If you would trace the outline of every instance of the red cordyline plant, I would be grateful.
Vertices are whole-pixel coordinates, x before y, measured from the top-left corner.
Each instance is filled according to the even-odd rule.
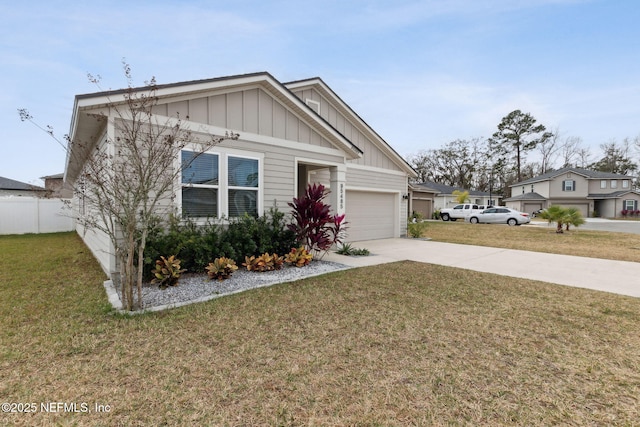
[[[305,246],[308,252],[316,254],[325,253],[330,249],[332,245],[341,243],[344,237],[346,227],[344,219],[346,215],[332,215],[330,212],[331,207],[323,201],[329,193],[322,184],[310,184],[307,188],[304,196],[300,198],[294,198],[292,202],[288,204],[292,209],[293,222],[287,226],[295,233],[299,243]]]

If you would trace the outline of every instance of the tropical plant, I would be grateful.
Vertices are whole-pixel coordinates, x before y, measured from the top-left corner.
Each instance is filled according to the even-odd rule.
[[[354,248],[351,243],[345,243],[335,252],[341,255],[352,256],[366,256],[370,255],[370,251],[365,248]]]
[[[565,219],[564,217],[565,230],[568,231],[571,225],[577,227],[585,223],[585,221],[579,209],[574,207],[570,207],[565,210]]]
[[[158,260],[156,262],[156,267],[152,272],[155,276],[151,283],[155,284],[158,283],[160,288],[164,289],[170,286],[174,286],[178,284],[178,281],[181,275],[185,270],[180,268],[181,261],[174,256],[176,255],[172,255],[167,258],[163,256]]]
[[[455,190],[452,193],[457,204],[458,203],[464,203],[468,201],[469,201],[469,191],[465,191]]]
[[[290,252],[285,256],[285,262],[295,265],[297,267],[302,267],[307,265],[313,260],[313,255],[309,254],[304,246],[301,246],[297,248],[292,248]]]
[[[216,258],[216,259],[206,267],[207,273],[210,279],[216,279],[219,281],[225,280],[231,277],[231,276],[238,268],[235,261],[229,258],[224,257]]]
[[[557,226],[556,229],[556,233],[563,233],[563,225],[568,232],[571,225],[578,227],[586,222],[585,221],[580,211],[576,208],[572,207],[568,208],[564,208],[558,205],[553,205],[542,211],[538,217],[548,220],[549,223],[555,222]]]
[[[304,197],[299,198],[295,198],[288,204],[292,209],[293,222],[288,226],[290,230],[294,232],[299,243],[305,246],[308,252],[316,254],[325,253],[330,249],[332,245],[341,243],[344,237],[345,226],[346,222],[344,221],[345,215],[333,215],[330,213],[331,207],[323,201],[329,193],[322,184],[315,184],[307,186]]]
[[[539,217],[547,220],[550,225],[553,221],[557,225],[556,229],[556,233],[563,233],[563,228],[565,212],[564,208],[557,205],[553,205],[539,213]]]
[[[241,265],[245,266],[248,271],[263,272],[277,270],[281,269],[283,265],[284,261],[284,257],[273,254],[265,253],[257,257],[255,256],[250,256],[245,257],[245,262]]]

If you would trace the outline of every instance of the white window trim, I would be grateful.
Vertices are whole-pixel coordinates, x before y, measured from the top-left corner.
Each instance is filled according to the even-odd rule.
[[[203,154],[213,154],[218,156],[218,185],[216,186],[193,184],[190,186],[197,187],[211,188],[216,187],[218,190],[218,215],[217,219],[227,223],[228,219],[228,189],[246,189],[249,187],[228,186],[228,160],[229,156],[233,157],[250,159],[258,161],[258,172],[259,176],[257,192],[257,212],[258,216],[264,215],[264,153],[218,147],[214,147],[214,149],[205,151]],[[182,217],[182,175],[178,174],[177,181],[174,186],[175,204],[178,214]],[[206,224],[207,218],[202,217],[191,217],[189,218],[197,224]],[[174,161],[174,166],[181,169],[181,153]],[[194,146],[187,146],[181,151],[193,151],[198,152],[198,148]]]
[[[600,180],[600,188],[602,189],[606,189],[607,187],[607,180]]]
[[[263,214],[262,198],[263,178],[263,170],[262,165],[264,156],[258,157],[257,156],[243,153],[242,154],[238,154],[231,152],[229,152],[224,155],[225,160],[224,164],[225,170],[225,197],[223,198],[224,210],[225,214],[224,216],[228,218],[229,206],[229,200],[228,198],[229,190],[244,190],[255,191],[257,195],[256,207],[258,216],[262,216]],[[258,160],[258,187],[232,186],[228,184],[228,163],[229,157],[239,158],[253,160]]]
[[[622,188],[626,189],[629,188],[629,180],[625,180],[627,179],[623,180],[622,181]]]
[[[618,187],[618,185],[616,184],[618,184],[617,180],[614,179],[613,181],[612,179],[610,185],[612,189],[614,189]]]

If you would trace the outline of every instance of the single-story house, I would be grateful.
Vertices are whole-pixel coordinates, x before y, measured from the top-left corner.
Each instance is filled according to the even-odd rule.
[[[434,210],[434,204],[435,198],[439,193],[439,191],[423,185],[413,184],[409,184],[409,214],[417,213],[422,215],[423,218],[428,219],[432,218]]]
[[[33,197],[43,197],[46,193],[45,188],[11,179],[3,177],[0,177],[0,196],[10,196]]]
[[[555,171],[551,171],[524,181],[511,185],[511,197],[505,199],[506,206],[515,209],[529,213],[555,205],[578,208],[584,217],[596,216],[613,218],[620,217],[622,210],[639,210],[640,192],[632,188],[633,177],[629,176],[577,168],[567,167]]]
[[[454,191],[458,191],[462,192],[469,191],[469,202],[480,205],[498,205],[501,197],[495,193],[464,189],[460,187],[456,187],[442,184],[430,181],[426,181],[418,184],[412,184],[413,192],[424,199],[424,193],[419,193],[416,190],[433,194],[433,210],[435,211],[458,204]],[[421,204],[418,201],[418,206]]]
[[[348,241],[398,237],[406,235],[408,208],[408,180],[417,176],[416,172],[402,157],[319,77],[285,83],[280,82],[267,72],[176,83],[156,86],[157,104],[154,109],[156,117],[169,119],[179,116],[183,124],[195,134],[223,135],[228,131],[239,134],[239,140],[226,140],[198,158],[198,164],[210,171],[211,179],[196,189],[188,182],[175,182],[173,204],[182,215],[216,217],[222,219],[245,214],[261,215],[275,204],[280,211],[289,212],[288,202],[302,195],[308,184],[321,182],[331,190],[329,202],[336,214],[346,213]],[[81,151],[88,146],[108,148],[116,136],[115,115],[113,108],[104,108],[116,100],[122,103],[125,90],[76,95],[70,133],[70,152],[66,166],[65,182],[74,186],[83,168]],[[117,271],[113,249],[106,235],[81,232],[85,239],[107,273]],[[181,157],[189,156],[189,150],[183,150]],[[237,174],[244,175],[244,180],[238,180]],[[150,88],[135,89],[144,92]]]

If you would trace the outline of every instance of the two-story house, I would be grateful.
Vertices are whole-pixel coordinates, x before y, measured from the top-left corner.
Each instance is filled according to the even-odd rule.
[[[638,210],[640,203],[640,192],[632,188],[633,177],[629,176],[577,168],[564,168],[549,172],[515,184],[511,185],[511,197],[504,200],[507,207],[529,213],[555,205],[578,208],[584,216],[619,217],[622,210]]]

